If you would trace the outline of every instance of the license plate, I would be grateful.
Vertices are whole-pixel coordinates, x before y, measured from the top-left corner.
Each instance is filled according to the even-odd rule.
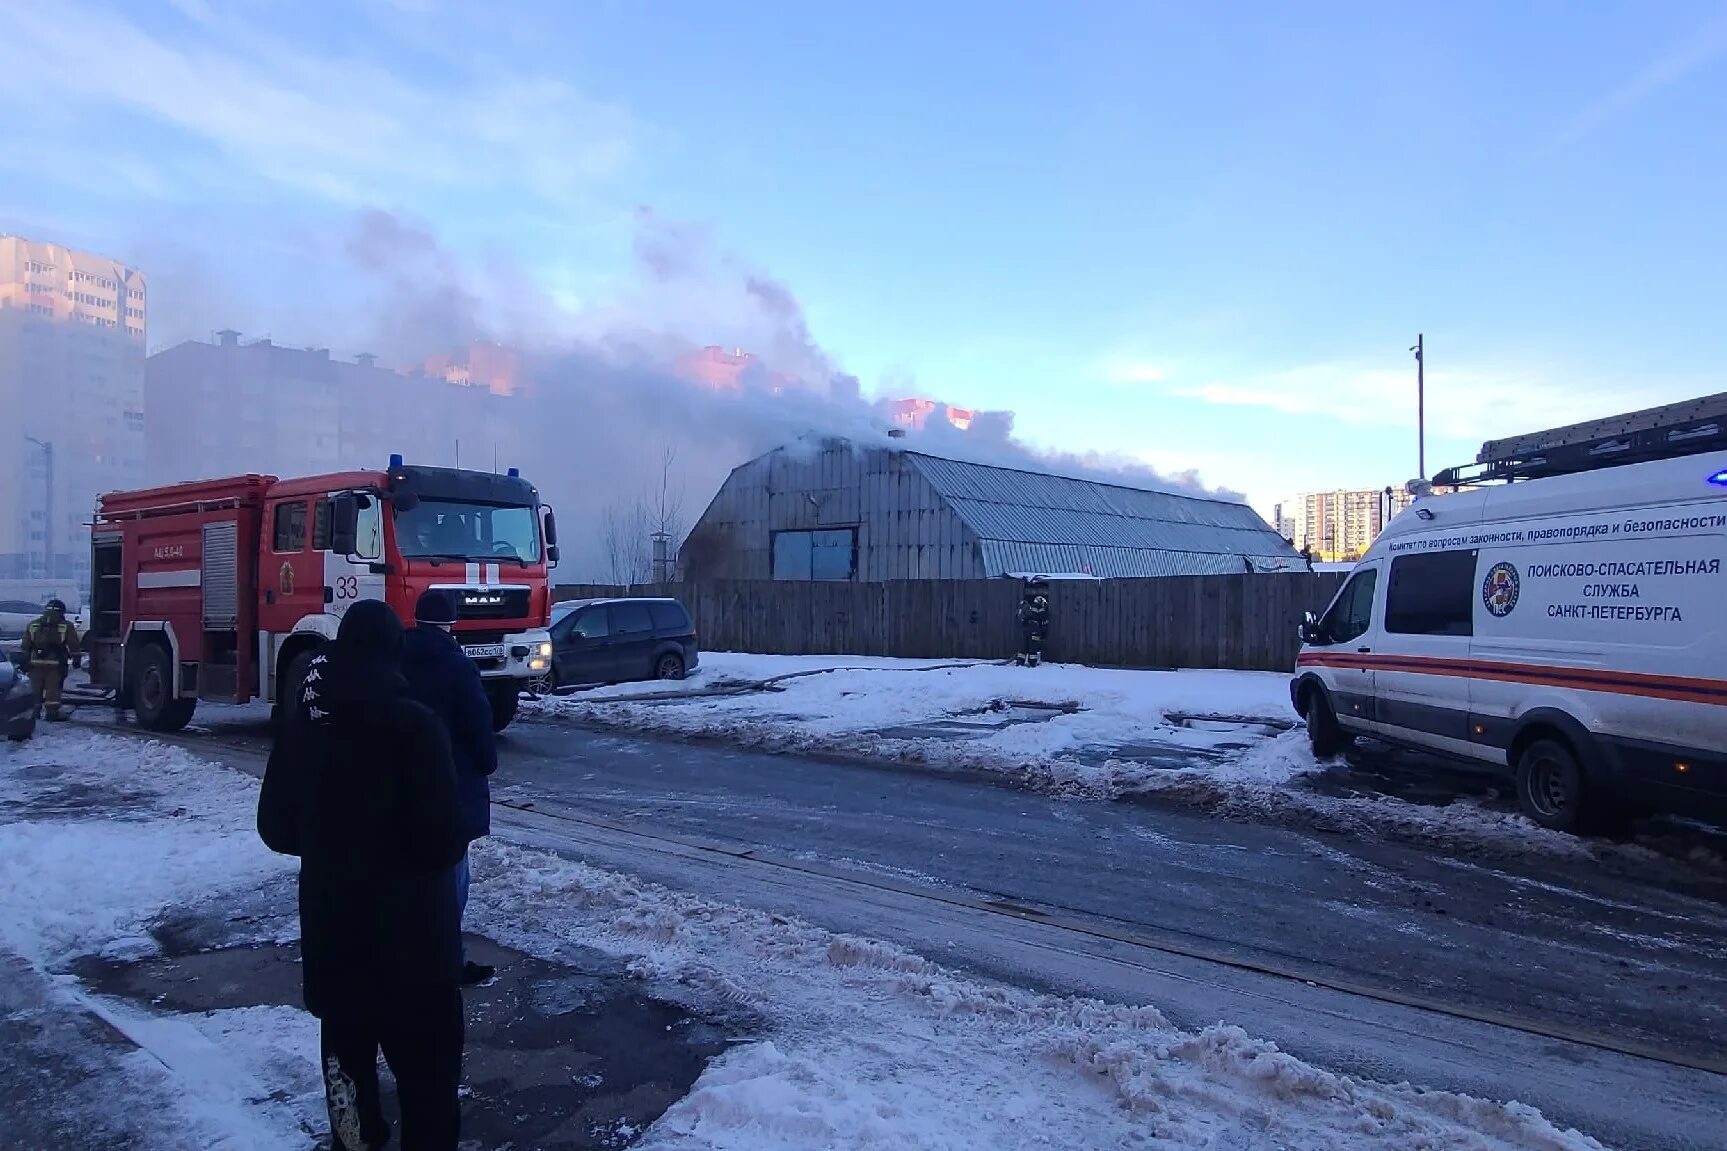
[[[506,653],[505,645],[471,645],[463,647],[465,654],[471,659],[479,660],[484,659],[502,659]]]

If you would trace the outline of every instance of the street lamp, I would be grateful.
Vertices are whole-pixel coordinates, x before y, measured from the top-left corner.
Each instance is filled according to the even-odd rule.
[[[1408,349],[1414,353],[1418,369],[1418,478],[1426,480],[1424,422],[1424,336],[1418,333],[1417,344]]]

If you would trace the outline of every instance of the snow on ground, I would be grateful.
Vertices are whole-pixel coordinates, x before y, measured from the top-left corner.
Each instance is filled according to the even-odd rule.
[[[565,947],[596,947],[626,961],[651,993],[707,1007],[745,1007],[768,1022],[769,1038],[736,1047],[709,1065],[692,1090],[640,1139],[652,1149],[930,1149],[1050,1147],[1278,1148],[1284,1151],[1599,1151],[1596,1140],[1553,1127],[1529,1108],[1341,1077],[1305,1064],[1229,1025],[1184,1033],[1153,1009],[1041,994],[961,976],[897,947],[710,900],[494,840],[478,845],[471,928],[553,961]],[[292,864],[269,855],[250,833],[256,781],[183,752],[55,728],[29,747],[0,752],[0,889],[0,941],[45,972],[57,972],[78,955],[148,952],[156,917],[231,892],[234,905],[247,907]],[[171,1104],[185,1139],[162,1147],[300,1148],[320,1115],[313,1024],[298,1012],[266,1007],[177,1017],[95,999],[61,976],[66,992],[144,1043],[176,1076]],[[118,781],[128,787],[117,819],[44,801],[74,793],[88,799]]]
[[[1660,855],[1643,847],[1594,843],[1543,830],[1517,813],[1464,797],[1444,805],[1417,804],[1389,795],[1339,795],[1311,786],[1324,766],[1313,758],[1290,701],[1286,674],[1226,671],[1145,671],[1048,664],[1035,669],[999,664],[820,656],[772,656],[708,653],[689,680],[616,685],[524,703],[526,713],[568,718],[612,728],[721,738],[768,750],[825,752],[1007,774],[1031,788],[1098,799],[1148,792],[1233,815],[1404,837],[1504,854],[1614,855],[1637,865],[1664,866]]]
[[[1011,770],[1041,769],[1082,790],[1116,794],[1140,781],[1127,764],[1110,762],[1110,751],[1141,745],[1200,755],[1267,734],[1276,727],[1186,720],[1188,716],[1237,717],[1276,726],[1294,723],[1286,676],[1272,673],[1217,671],[1138,671],[1049,664],[1032,670],[1004,664],[711,653],[692,677],[680,683],[623,684],[530,702],[529,710],[670,733],[716,735],[783,749],[867,751],[960,766],[995,766]]]

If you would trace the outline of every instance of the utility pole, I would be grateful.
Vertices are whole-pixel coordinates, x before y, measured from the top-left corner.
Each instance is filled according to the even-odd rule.
[[[1424,420],[1424,336],[1418,333],[1418,341],[1410,350],[1414,353],[1418,370],[1418,477],[1426,480]]]
[[[25,435],[25,440],[43,452],[45,471],[44,509],[44,575],[49,579],[58,578],[54,569],[54,458],[53,443]]]

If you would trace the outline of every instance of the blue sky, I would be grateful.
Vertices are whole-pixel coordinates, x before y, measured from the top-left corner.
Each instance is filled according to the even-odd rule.
[[[1467,459],[1487,437],[1723,389],[1722,268],[1727,265],[1727,5],[1690,3],[1253,4],[711,3],[189,0],[169,4],[0,0],[0,98],[12,110],[0,154],[0,228],[159,261],[153,303],[250,253],[246,315],[223,319],[221,298],[196,303],[209,325],[264,326],[310,343],[333,286],[294,272],[291,259],[368,206],[423,219],[456,254],[479,263],[503,254],[572,306],[599,306],[629,286],[635,208],[702,228],[716,247],[783,281],[805,305],[816,341],[871,388],[1016,410],[1021,434],[1045,446],[1120,453],[1246,492],[1259,508],[1303,488],[1396,484],[1414,473],[1413,338],[1429,339],[1430,468]]]

